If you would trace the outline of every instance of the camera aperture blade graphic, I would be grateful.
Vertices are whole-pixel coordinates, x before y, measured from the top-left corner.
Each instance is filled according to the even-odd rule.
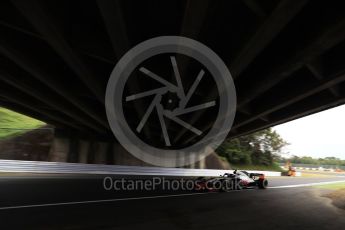
[[[148,120],[153,111],[156,110],[157,112],[162,134],[164,138],[165,146],[171,146],[171,144],[167,126],[164,118],[167,118],[175,122],[184,128],[190,131],[199,136],[204,132],[186,122],[180,118],[178,116],[193,112],[211,107],[216,105],[216,101],[212,101],[194,106],[188,107],[186,109],[186,106],[202,79],[205,73],[203,69],[200,70],[197,76],[187,93],[185,94],[177,62],[175,56],[170,56],[171,63],[176,81],[178,86],[175,85],[161,77],[160,76],[144,67],[140,67],[139,71],[143,73],[147,76],[164,85],[163,87],[146,91],[128,96],[126,98],[126,102],[135,100],[149,96],[155,95],[154,99],[153,99],[139,123],[136,129],[137,132],[140,133]],[[163,96],[170,93],[177,95],[179,101],[178,106],[171,111],[169,109],[165,109],[161,102]],[[168,99],[168,103],[172,103],[172,99]]]

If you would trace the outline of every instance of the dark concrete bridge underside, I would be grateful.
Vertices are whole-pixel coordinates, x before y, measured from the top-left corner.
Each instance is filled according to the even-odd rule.
[[[91,1],[25,1],[15,0],[0,2],[0,105],[44,121],[59,128],[87,136],[95,136],[106,139],[113,139],[106,117],[104,103],[106,85],[112,69],[125,52],[135,45],[150,38],[166,35],[180,35],[200,41],[216,52],[226,63],[234,79],[238,98],[238,105],[234,124],[229,136],[235,137],[301,117],[345,103],[345,9],[342,1],[291,1],[287,0],[275,1],[244,0],[240,1],[114,1],[107,0]],[[202,129],[206,129],[210,126],[206,117],[202,117]],[[183,140],[190,140],[187,132]]]

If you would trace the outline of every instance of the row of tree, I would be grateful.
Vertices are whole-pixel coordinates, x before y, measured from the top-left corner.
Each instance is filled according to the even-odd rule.
[[[218,155],[227,159],[230,164],[241,165],[263,165],[268,166],[273,164],[273,162],[280,158],[280,153],[282,148],[288,143],[281,138],[277,132],[270,128],[252,134],[233,139],[226,140],[216,151]]]
[[[292,156],[292,157],[287,159],[283,158],[279,158],[278,161],[281,162],[286,162],[287,160],[291,162],[291,163],[300,164],[304,164],[321,165],[319,166],[325,165],[344,166],[345,166],[345,161],[335,157],[316,158],[314,158],[306,156],[300,157],[296,156]]]

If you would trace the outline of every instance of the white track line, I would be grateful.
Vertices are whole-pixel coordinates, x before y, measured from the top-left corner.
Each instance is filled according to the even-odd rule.
[[[271,189],[284,188],[289,188],[306,187],[320,185],[334,184],[339,183],[345,183],[345,180],[341,180],[339,181],[323,182],[308,183],[304,184],[288,185],[281,186],[267,187]]]
[[[69,202],[52,203],[42,204],[28,205],[14,206],[0,207],[0,210],[7,210],[14,209],[29,208],[41,207],[58,206],[67,205],[86,204],[95,203],[114,202],[120,201],[137,200],[149,199],[162,198],[172,197],[189,196],[196,195],[209,194],[213,194],[211,193],[207,193],[203,192],[205,193],[197,193],[177,194],[168,195],[152,196],[141,197],[123,198],[112,199],[96,200],[83,201]]]
[[[94,200],[84,201],[70,202],[50,203],[44,204],[28,205],[14,206],[0,207],[0,210],[6,210],[17,209],[28,208],[45,207],[54,206],[71,205],[84,204],[97,203],[114,202],[121,201],[138,200],[149,199],[164,198],[173,197],[190,196],[194,195],[215,194],[213,193],[207,193],[203,192],[205,193],[198,193],[176,194],[169,195],[151,196],[142,197],[122,198],[114,199]],[[325,182],[311,183],[305,184],[289,185],[270,187],[267,188],[271,189],[287,188],[306,187],[318,185],[322,185],[340,183],[345,183],[345,179],[340,181]],[[229,192],[248,191],[253,191],[251,190],[234,190]]]

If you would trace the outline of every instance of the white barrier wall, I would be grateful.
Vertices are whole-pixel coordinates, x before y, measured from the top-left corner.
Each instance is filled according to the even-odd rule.
[[[274,177],[278,176],[282,176],[282,173],[281,172],[269,171],[257,171],[247,170],[249,171],[245,170],[248,172],[253,173],[258,173],[266,175],[264,176]]]
[[[114,165],[92,164],[73,163],[51,162],[25,161],[9,160],[0,160],[0,172],[17,172],[40,173],[67,173],[90,174],[96,174],[139,175],[146,175],[169,176],[219,176],[225,173],[232,173],[234,170],[224,170],[202,169],[171,168],[153,167],[127,166]],[[259,171],[247,171],[254,173],[262,173],[268,176],[281,176],[281,172]]]

